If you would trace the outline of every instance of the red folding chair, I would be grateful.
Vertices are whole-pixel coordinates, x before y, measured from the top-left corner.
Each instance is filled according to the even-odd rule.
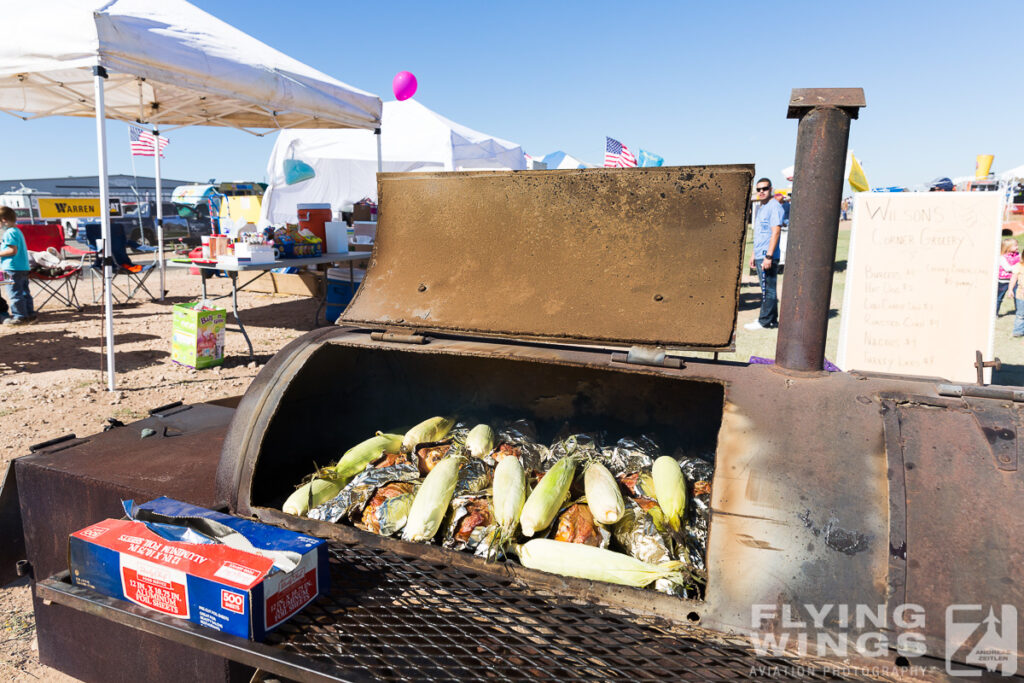
[[[21,224],[17,226],[24,236],[28,251],[45,251],[52,247],[65,260],[70,256],[82,256],[77,265],[73,267],[66,267],[61,275],[49,275],[34,271],[29,272],[30,283],[35,283],[41,291],[39,295],[34,297],[36,310],[42,309],[48,302],[54,299],[68,307],[81,311],[82,307],[78,302],[75,289],[75,285],[80,277],[85,257],[95,253],[69,246],[65,242],[63,227],[58,224]]]

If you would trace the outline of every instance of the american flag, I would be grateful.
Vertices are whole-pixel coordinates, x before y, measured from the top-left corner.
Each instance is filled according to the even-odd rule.
[[[618,141],[606,136],[606,151],[604,161],[604,167],[615,168],[622,168],[637,167],[637,162],[636,157],[631,153],[627,147]]]
[[[169,141],[166,137],[161,136],[155,136],[151,133],[136,126],[132,125],[130,128],[130,142],[131,154],[134,156],[154,156],[155,140],[159,137],[159,144],[161,155],[163,157],[163,151]]]

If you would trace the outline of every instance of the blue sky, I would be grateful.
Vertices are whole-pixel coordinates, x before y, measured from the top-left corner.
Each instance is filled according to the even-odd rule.
[[[972,174],[977,153],[994,153],[996,173],[1024,163],[1024,83],[1020,77],[1022,4],[1014,2],[618,2],[565,0],[560,2],[265,2],[261,0],[194,0],[194,4],[280,50],[354,86],[392,100],[391,79],[398,70],[411,70],[419,79],[418,101],[459,123],[521,144],[536,157],[559,149],[592,163],[601,163],[605,134],[661,155],[671,165],[749,163],[782,186],[781,169],[793,163],[797,124],[785,117],[790,90],[797,87],[864,87],[868,106],[852,124],[850,146],[862,162],[871,185],[917,185],[935,177]],[[95,124],[89,119],[54,118],[25,122],[4,116],[0,121],[5,162],[0,178],[96,174]],[[238,131],[197,127],[173,131],[163,167],[165,177],[201,180],[262,180],[274,136],[256,138]],[[132,173],[126,124],[109,122],[110,173]],[[152,158],[136,158],[138,173],[152,175]]]

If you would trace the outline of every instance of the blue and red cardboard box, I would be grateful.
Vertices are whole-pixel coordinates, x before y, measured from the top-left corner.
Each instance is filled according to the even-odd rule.
[[[328,553],[326,543],[320,539],[201,508],[167,498],[159,498],[138,507],[175,519],[206,518],[238,532],[255,547],[275,557],[243,550],[220,543],[193,543],[171,540],[157,533],[161,527],[132,519],[108,519],[71,534],[69,545],[69,560],[72,583],[207,627],[257,641],[329,589]],[[286,572],[275,566],[275,558],[287,557],[293,568]]]

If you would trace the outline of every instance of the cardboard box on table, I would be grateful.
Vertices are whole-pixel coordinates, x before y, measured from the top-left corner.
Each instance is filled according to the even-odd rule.
[[[174,522],[169,526],[128,519],[108,519],[72,533],[69,540],[69,564],[72,583],[178,618],[233,635],[259,640],[329,589],[328,553],[324,540],[232,516],[163,497],[139,506],[139,511],[150,511]],[[196,543],[168,538],[179,535],[189,520],[212,520],[220,529],[239,534],[254,548],[252,552],[224,543]],[[289,567],[286,571],[275,567],[275,563]]]
[[[177,363],[198,369],[212,367],[223,363],[225,339],[226,311],[222,309],[202,310],[194,310],[197,303],[174,304],[172,324],[172,360]]]

